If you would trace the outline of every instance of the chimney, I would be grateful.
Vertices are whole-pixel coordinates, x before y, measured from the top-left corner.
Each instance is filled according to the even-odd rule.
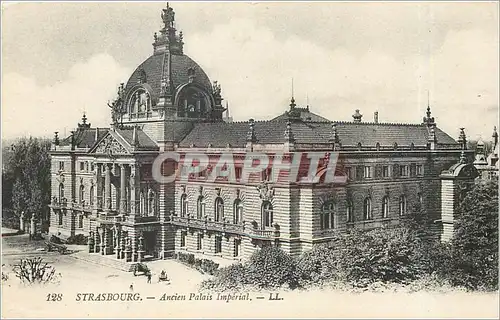
[[[378,111],[375,111],[374,114],[374,123],[378,123]]]

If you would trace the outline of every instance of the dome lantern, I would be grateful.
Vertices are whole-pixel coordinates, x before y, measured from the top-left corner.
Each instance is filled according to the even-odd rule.
[[[153,44],[154,50],[154,54],[164,53],[162,52],[168,51],[173,54],[183,55],[183,38],[182,31],[178,36],[175,26],[175,13],[172,7],[170,7],[168,1],[166,6],[162,11],[161,16],[163,24],[163,28],[159,30],[159,34],[157,33],[154,34],[154,40]]]

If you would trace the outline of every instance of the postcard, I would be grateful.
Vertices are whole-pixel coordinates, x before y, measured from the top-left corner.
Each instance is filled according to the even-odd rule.
[[[2,2],[2,317],[9,318],[390,318],[499,318],[498,280],[498,192],[499,40],[498,2]]]

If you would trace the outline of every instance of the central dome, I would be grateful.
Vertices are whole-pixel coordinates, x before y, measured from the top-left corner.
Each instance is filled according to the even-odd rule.
[[[226,111],[222,106],[222,101],[220,85],[216,81],[212,83],[207,75],[200,66],[183,52],[184,42],[182,32],[177,34],[174,22],[175,13],[168,3],[161,15],[164,25],[158,33],[154,33],[153,54],[136,68],[125,85],[121,84],[118,90],[118,98],[110,106],[112,110],[113,123],[133,122],[138,123],[165,119],[174,120],[179,119],[191,121],[222,120],[222,112]]]
[[[138,84],[147,84],[150,88],[153,102],[153,106],[157,102],[161,92],[162,81],[162,77],[164,70],[165,58],[163,54],[154,54],[137,67],[127,82],[125,88],[125,92],[128,93]],[[171,80],[175,89],[184,84],[190,82],[189,70],[194,70],[193,82],[199,85],[209,92],[212,90],[212,85],[210,79],[200,66],[188,56],[183,54],[179,55],[173,54],[170,57],[170,70]]]

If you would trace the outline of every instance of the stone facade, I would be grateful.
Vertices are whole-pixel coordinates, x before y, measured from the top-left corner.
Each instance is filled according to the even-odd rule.
[[[457,142],[438,128],[429,108],[421,124],[378,123],[378,115],[373,122],[363,122],[361,113],[357,109],[351,122],[331,121],[295,104],[293,97],[287,111],[273,120],[237,122],[229,121],[227,108],[222,107],[220,86],[216,82],[212,84],[201,68],[183,53],[183,39],[174,29],[172,8],[167,7],[161,16],[165,25],[155,37],[154,54],[138,67],[127,83],[119,86],[117,99],[109,105],[112,110],[112,124],[110,128],[92,128],[85,117],[69,137],[60,140],[56,132],[52,150],[52,193],[50,233],[64,237],[82,234],[89,237],[89,253],[111,255],[127,261],[171,257],[177,252],[190,252],[233,259],[244,259],[263,246],[277,246],[295,256],[351,228],[367,229],[399,224],[401,217],[414,210],[420,210],[436,221],[436,230],[446,229],[447,236],[456,203],[457,181],[469,181],[474,173],[462,174],[473,156],[466,148],[464,131]],[[248,181],[207,180],[208,171],[185,181],[179,178],[175,182],[163,184],[153,179],[154,161],[163,151],[176,151],[182,156],[196,152],[208,155],[211,166],[222,154],[233,153],[236,176],[241,172],[245,155],[254,152],[265,154],[274,162],[278,162],[278,154],[319,153],[326,154],[321,164],[327,166],[326,156],[333,152],[339,156],[334,176],[347,178],[341,182],[325,182],[324,177],[314,184],[282,180],[288,173],[280,171],[277,180],[269,179],[271,171],[252,175]],[[163,163],[161,169],[165,176],[176,169],[176,163]],[[299,175],[307,173],[312,163],[300,162]],[[460,161],[462,166],[458,172],[454,166]]]

